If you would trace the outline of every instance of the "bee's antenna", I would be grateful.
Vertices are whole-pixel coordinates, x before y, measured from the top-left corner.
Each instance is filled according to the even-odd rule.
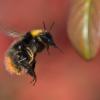
[[[46,30],[46,26],[44,21],[42,22],[43,24],[43,29]]]
[[[55,23],[56,22],[53,22],[50,27],[49,29],[49,33],[51,31]]]

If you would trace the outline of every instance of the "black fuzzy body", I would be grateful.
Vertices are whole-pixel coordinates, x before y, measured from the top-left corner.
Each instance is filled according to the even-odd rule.
[[[9,54],[13,61],[16,66],[16,67],[20,73],[24,68],[28,74],[33,77],[33,81],[36,81],[35,67],[36,63],[36,57],[38,53],[43,51],[45,48],[48,49],[50,45],[51,46],[55,46],[54,42],[53,41],[52,37],[48,32],[42,33],[41,34],[41,35],[33,37],[30,32],[27,33],[18,41],[14,44],[12,46],[9,51]],[[32,56],[30,59],[30,53],[29,53],[31,51]],[[30,63],[31,58],[32,60]]]

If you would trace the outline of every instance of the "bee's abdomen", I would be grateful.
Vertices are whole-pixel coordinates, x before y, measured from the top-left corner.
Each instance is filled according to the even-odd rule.
[[[26,47],[27,49],[27,45],[25,43],[24,45],[22,41],[20,41],[18,42],[12,46],[12,48],[8,51],[10,52],[8,52],[11,57],[13,61],[16,66],[17,67],[19,67],[24,66],[22,67],[27,66],[28,66],[28,63],[30,59],[30,57],[28,53]]]

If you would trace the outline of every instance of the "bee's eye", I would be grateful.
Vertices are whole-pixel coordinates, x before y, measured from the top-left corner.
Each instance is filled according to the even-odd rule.
[[[47,33],[43,35],[42,34],[41,38],[43,41],[51,45],[54,43],[52,36],[49,34]]]

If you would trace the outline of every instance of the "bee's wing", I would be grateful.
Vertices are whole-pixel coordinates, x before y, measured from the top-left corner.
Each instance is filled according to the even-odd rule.
[[[25,35],[23,33],[25,32],[18,32],[14,29],[11,29],[13,28],[6,26],[8,25],[2,25],[4,24],[1,25],[0,23],[0,31],[8,35],[8,36],[15,37],[19,37]]]
[[[6,32],[7,35],[15,38],[15,37],[19,37],[24,35],[22,31],[22,33],[14,31],[10,31]]]

